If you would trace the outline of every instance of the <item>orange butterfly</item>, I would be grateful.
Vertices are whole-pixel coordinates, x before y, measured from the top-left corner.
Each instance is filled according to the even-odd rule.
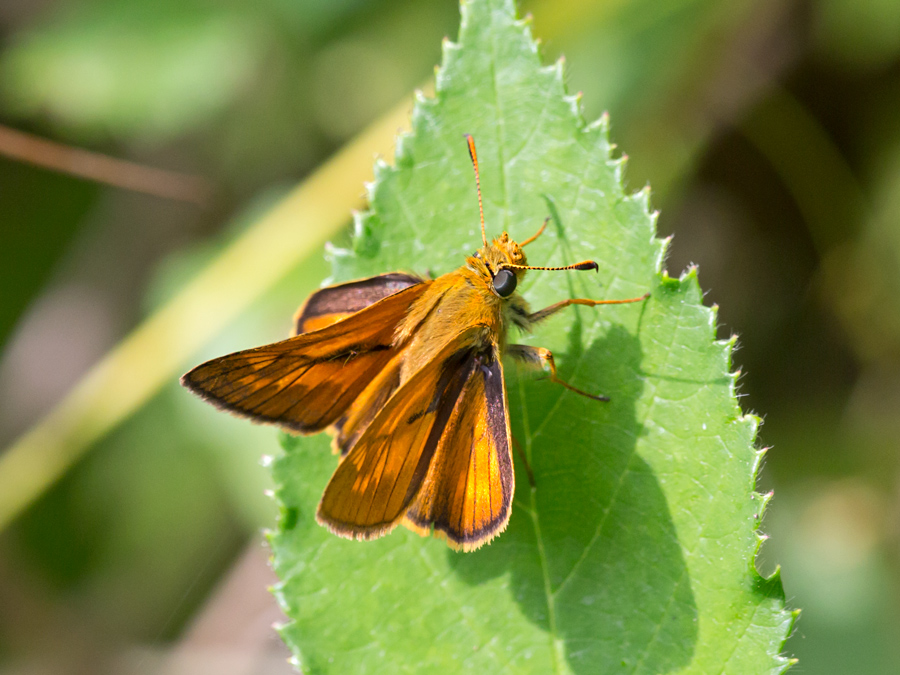
[[[204,363],[182,376],[182,384],[214,405],[258,422],[271,423],[305,435],[328,429],[342,458],[320,501],[316,520],[341,537],[369,540],[386,534],[400,523],[423,535],[433,532],[445,538],[454,550],[473,551],[503,531],[509,520],[514,489],[511,435],[501,357],[506,354],[532,367],[549,369],[550,379],[579,394],[603,401],[560,380],[550,350],[506,342],[510,325],[525,331],[570,304],[594,305],[636,302],[648,297],[617,300],[566,299],[534,313],[515,289],[527,270],[597,270],[596,262],[586,261],[563,267],[529,267],[522,248],[543,233],[547,220],[535,235],[518,244],[505,233],[487,244],[476,153],[472,136],[466,136],[476,178],[483,244],[459,269],[432,280],[396,272],[325,288],[313,293],[297,313],[294,338],[228,355]]]

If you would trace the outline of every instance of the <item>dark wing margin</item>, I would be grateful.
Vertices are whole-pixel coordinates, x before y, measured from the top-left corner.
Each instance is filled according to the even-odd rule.
[[[406,514],[404,524],[423,535],[432,529],[455,549],[469,551],[479,548],[505,529],[510,516],[514,489],[514,477],[506,393],[502,367],[497,348],[472,353],[473,367],[468,371],[466,381],[453,407],[429,473],[422,488]]]
[[[377,377],[398,352],[392,343],[395,330],[410,306],[430,284],[421,283],[392,294],[347,317],[344,321],[276,343],[227,355],[201,364],[182,377],[183,385],[216,406],[259,422],[275,424],[299,433],[315,433],[328,427],[341,417],[371,381]]]
[[[296,335],[325,327],[342,319],[410,286],[423,283],[423,279],[409,274],[394,272],[323,288],[312,294],[294,316],[294,334]]]

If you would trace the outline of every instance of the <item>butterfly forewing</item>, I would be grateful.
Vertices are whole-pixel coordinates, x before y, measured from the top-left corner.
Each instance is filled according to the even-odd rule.
[[[182,378],[182,383],[217,406],[258,421],[274,423],[301,433],[313,433],[324,429],[338,420],[372,380],[378,375],[398,352],[392,341],[395,328],[405,315],[411,303],[423,293],[429,283],[418,283],[388,296],[332,325],[263,347],[242,351],[201,364]]]
[[[332,426],[330,430],[334,433],[333,449],[342,455],[346,455],[391,397],[400,384],[404,355],[398,352],[394,357],[370,383]]]

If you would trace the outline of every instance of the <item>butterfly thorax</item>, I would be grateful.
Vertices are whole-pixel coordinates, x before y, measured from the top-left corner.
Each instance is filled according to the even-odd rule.
[[[523,318],[528,312],[527,303],[517,292],[503,298],[494,290],[493,280],[504,264],[526,265],[523,249],[505,233],[466,259],[465,265],[430,282],[428,290],[412,304],[406,316],[395,332],[394,345],[406,344],[402,378],[403,381],[438,354],[448,342],[455,339],[463,331],[477,326],[481,330],[471,331],[470,346],[503,351],[507,342],[507,333],[510,325],[522,325]],[[524,270],[512,270],[519,281],[524,275]]]

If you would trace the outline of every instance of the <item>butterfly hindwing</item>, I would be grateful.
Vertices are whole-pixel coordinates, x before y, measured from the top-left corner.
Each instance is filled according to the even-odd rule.
[[[314,433],[334,424],[366,387],[396,355],[398,349],[393,346],[394,331],[412,303],[427,289],[429,283],[418,283],[387,296],[331,325],[272,344],[235,353],[209,361],[193,369],[181,379],[185,386],[219,407],[260,422],[273,423],[300,433]]]
[[[438,355],[409,378],[388,401],[338,466],[324,493],[317,512],[317,519],[338,535],[360,539],[371,539],[386,533],[399,522],[421,485],[429,467],[450,411],[445,401],[458,396],[463,384],[461,368],[470,351],[465,338],[457,338],[446,345]]]
[[[313,293],[296,313],[294,319],[294,335],[300,334],[323,328],[345,318],[384,298],[410,286],[422,283],[423,279],[404,273],[394,272],[323,288]]]
[[[424,534],[432,529],[447,539],[452,547],[466,551],[476,549],[504,530],[510,517],[514,487],[514,477],[507,401],[502,367],[497,348],[493,347],[473,354],[471,358],[474,362],[444,430],[435,457],[423,486],[407,513],[404,522],[412,529]]]
[[[347,537],[368,539],[383,535],[401,521],[423,534],[432,527],[445,534],[453,545],[470,551],[503,530],[508,520],[514,486],[502,370],[494,344],[487,347],[471,343],[476,330],[468,330],[448,344],[439,356],[420,370],[398,390],[364,432],[337,469],[322,498],[316,518],[334,532]]]

